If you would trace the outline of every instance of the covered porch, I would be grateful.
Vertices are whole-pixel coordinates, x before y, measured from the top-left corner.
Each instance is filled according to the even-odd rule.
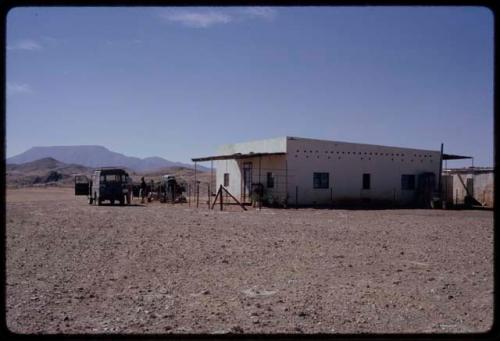
[[[213,195],[221,185],[244,204],[248,205],[254,202],[252,194],[259,190],[262,192],[261,200],[263,198],[269,203],[273,203],[281,201],[286,201],[286,193],[288,173],[287,170],[286,153],[282,152],[262,152],[256,153],[250,152],[248,153],[238,153],[192,158],[195,165],[195,182],[198,162],[210,162],[210,181]]]

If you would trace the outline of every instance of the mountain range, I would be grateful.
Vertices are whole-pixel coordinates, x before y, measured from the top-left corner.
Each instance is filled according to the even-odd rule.
[[[8,187],[45,186],[55,186],[72,187],[74,184],[75,175],[85,175],[89,178],[93,172],[93,168],[75,164],[67,164],[49,157],[21,164],[6,164],[6,183]],[[194,170],[190,168],[175,166],[146,172],[134,172],[127,168],[123,167],[135,182],[139,182],[142,176],[146,177],[147,181],[152,180],[159,181],[162,175],[167,174],[171,174],[176,176],[180,180],[191,183],[194,181]],[[211,172],[197,172],[197,179],[203,183],[202,188],[202,193],[209,182],[211,177]]]
[[[111,151],[103,146],[95,145],[79,145],[77,146],[59,146],[33,147],[26,151],[13,157],[7,158],[7,164],[21,164],[34,161],[45,158],[52,158],[63,163],[70,164],[80,165],[92,168],[105,167],[121,167],[130,169],[139,172],[151,171],[171,167],[177,167],[194,168],[194,165],[170,161],[160,157],[154,157],[140,158],[126,155]],[[200,165],[196,167],[201,171],[206,171],[209,169]]]

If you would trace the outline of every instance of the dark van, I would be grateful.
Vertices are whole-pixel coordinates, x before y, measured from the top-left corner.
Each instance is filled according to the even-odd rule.
[[[87,195],[89,200],[89,204],[93,204],[101,205],[105,201],[109,201],[113,205],[116,201],[123,205],[126,203],[130,205],[131,193],[131,182],[128,174],[125,170],[118,168],[103,168],[95,170],[90,180],[84,175],[79,175],[75,176],[75,195]]]

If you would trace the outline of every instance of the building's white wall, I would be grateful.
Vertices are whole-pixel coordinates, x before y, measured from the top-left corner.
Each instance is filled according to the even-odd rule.
[[[287,158],[289,179],[288,184],[289,204],[294,205],[296,189],[298,190],[298,205],[317,204],[326,204],[330,202],[332,194],[334,201],[350,200],[358,200],[364,198],[369,198],[373,200],[395,200],[400,203],[406,203],[414,199],[415,191],[401,190],[401,174],[414,174],[418,183],[418,175],[424,172],[433,172],[436,176],[436,185],[438,181],[440,155],[440,151],[433,151],[340,142],[295,138],[289,138],[287,142]],[[330,176],[330,189],[313,189],[313,172],[328,172]],[[362,190],[362,173],[371,173],[371,190]]]
[[[273,168],[277,176],[276,189],[267,191],[267,193],[276,197],[277,201],[284,201],[288,193],[288,205],[295,205],[295,193],[298,188],[298,205],[329,204],[333,195],[333,201],[368,199],[375,200],[395,200],[400,203],[407,203],[414,199],[415,191],[401,190],[401,174],[414,174],[417,187],[418,175],[424,172],[433,172],[436,176],[436,187],[438,182],[440,151],[435,151],[330,141],[288,137],[226,145],[218,149],[218,154],[287,152],[286,156],[262,156],[261,161],[261,183],[266,184],[266,172]],[[230,185],[226,188],[237,198],[242,198],[242,182],[243,162],[253,161],[253,182],[258,183],[259,157],[249,159],[215,161],[217,187],[223,183],[223,173],[230,173]],[[313,189],[313,172],[329,172],[330,189]],[[362,190],[362,173],[371,173],[371,190]]]
[[[243,162],[252,162],[252,180],[255,184],[259,182],[259,156],[253,158],[234,160],[227,160],[215,161],[214,165],[216,169],[216,187],[223,185],[224,173],[230,173],[229,178],[230,182],[227,188],[229,192],[239,199],[242,197],[242,190]],[[273,153],[286,152],[286,137],[277,138],[232,144],[221,146],[217,151],[218,155],[225,155],[237,153],[247,154],[250,153]],[[277,155],[279,156],[265,156],[261,158],[261,181],[265,186],[266,174],[267,171],[276,171],[280,169],[284,172],[286,157]],[[283,176],[279,174],[281,185],[272,190],[268,190],[269,195],[277,195],[279,191],[286,193]]]
[[[284,201],[286,193],[286,184],[285,169],[286,155],[273,155],[271,156],[256,157],[234,160],[228,160],[216,161],[216,178],[217,188],[222,184],[223,186],[224,173],[229,173],[229,186],[226,187],[230,193],[239,199],[243,197],[243,180],[242,182],[244,162],[252,162],[252,183],[262,183],[266,194],[271,200],[280,201]],[[274,188],[267,188],[267,172],[272,172],[274,179]],[[260,168],[260,177],[259,175]]]

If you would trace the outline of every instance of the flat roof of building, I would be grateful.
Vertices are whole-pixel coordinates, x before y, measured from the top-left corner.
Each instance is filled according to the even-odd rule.
[[[254,143],[262,141],[266,141],[283,139],[290,140],[296,140],[313,141],[335,143],[375,147],[394,148],[417,151],[439,152],[439,150],[431,150],[415,148],[382,145],[361,143],[341,141],[298,137],[288,136],[284,136],[271,139],[265,139],[248,141],[225,145],[226,146],[233,146],[244,145],[248,143]],[[241,153],[223,154],[211,156],[195,158],[190,159],[195,162],[218,160],[239,159],[258,156],[281,155],[285,155],[285,152],[257,152],[251,153]],[[460,155],[443,153],[443,160],[473,159],[471,158],[473,157]]]

